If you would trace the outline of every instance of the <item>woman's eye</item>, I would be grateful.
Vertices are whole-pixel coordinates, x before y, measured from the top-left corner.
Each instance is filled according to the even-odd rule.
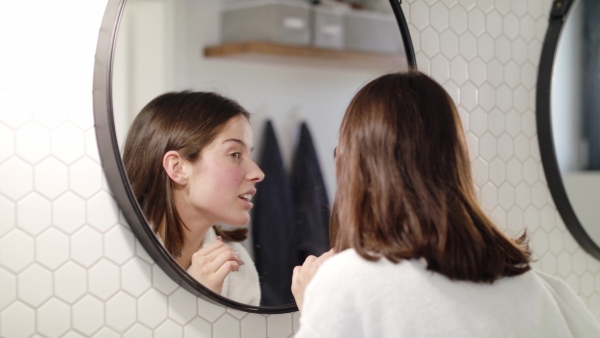
[[[230,154],[231,157],[235,159],[239,159],[241,155],[239,152],[234,153]]]

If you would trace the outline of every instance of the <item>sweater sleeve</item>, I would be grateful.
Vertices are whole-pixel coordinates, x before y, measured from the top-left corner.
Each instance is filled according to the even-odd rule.
[[[300,319],[300,328],[294,338],[331,338],[362,337],[363,330],[361,319],[357,312],[356,305],[353,295],[351,284],[344,281],[343,267],[333,262],[333,258],[323,264],[305,290],[303,310]]]

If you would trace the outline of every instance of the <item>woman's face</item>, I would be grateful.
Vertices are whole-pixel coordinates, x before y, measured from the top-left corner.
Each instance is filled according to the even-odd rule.
[[[238,115],[230,120],[213,141],[201,151],[199,159],[191,164],[191,174],[188,181],[188,206],[193,209],[193,213],[205,219],[211,224],[224,224],[242,226],[248,224],[250,217],[249,212],[253,205],[251,201],[256,192],[255,184],[264,179],[264,174],[250,156],[253,148],[251,127],[248,120],[243,115]]]

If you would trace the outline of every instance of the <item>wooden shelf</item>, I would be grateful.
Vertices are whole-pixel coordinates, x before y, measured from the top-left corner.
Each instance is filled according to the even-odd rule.
[[[298,46],[284,45],[265,42],[244,42],[242,43],[232,43],[213,46],[209,46],[204,49],[204,56],[207,58],[225,58],[247,60],[254,60],[258,61],[309,64],[319,64],[379,69],[401,70],[407,68],[406,55],[398,54],[372,53],[318,48],[306,46]]]

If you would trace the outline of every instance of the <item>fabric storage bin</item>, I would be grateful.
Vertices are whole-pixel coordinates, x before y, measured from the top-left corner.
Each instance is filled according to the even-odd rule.
[[[344,49],[344,14],[347,10],[346,6],[324,6],[318,5],[313,7],[313,42],[314,46],[322,48],[339,49]]]
[[[243,0],[239,1],[230,1],[223,4],[221,15],[221,38],[223,43],[235,42],[258,41],[269,42],[292,45],[308,45],[310,41],[310,5],[302,0]]]
[[[344,18],[344,42],[345,40],[344,48],[348,50],[388,53],[397,53],[403,51],[402,40],[396,19],[392,13],[386,13],[356,10],[350,10],[345,13]]]

